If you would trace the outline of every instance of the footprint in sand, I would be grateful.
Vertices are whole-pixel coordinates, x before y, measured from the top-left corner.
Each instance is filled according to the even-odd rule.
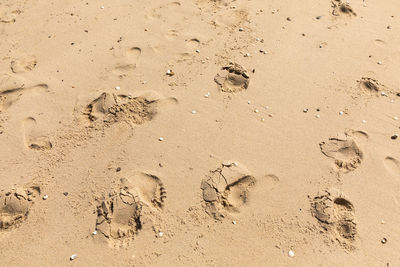
[[[230,64],[222,68],[220,72],[215,76],[214,80],[220,87],[222,92],[226,92],[233,93],[241,91],[247,89],[249,85],[250,79],[246,69],[242,66],[236,63],[230,63]]]
[[[90,123],[100,123],[104,125],[110,125],[121,121],[136,125],[145,123],[153,119],[156,115],[158,111],[158,107],[171,102],[177,103],[177,100],[173,98],[169,98],[161,99],[156,93],[148,92],[137,96],[118,94],[120,95],[106,93],[102,93],[99,97],[94,100],[87,105],[83,112],[84,117],[88,119]]]
[[[32,55],[26,55],[18,58],[13,59],[11,62],[11,63],[10,67],[13,73],[20,73],[27,72],[31,71],[36,67],[37,63],[36,57]]]
[[[326,156],[335,160],[335,164],[338,169],[345,172],[352,171],[360,165],[363,158],[363,154],[353,139],[342,140],[337,138],[331,138],[326,142],[320,143],[320,148],[322,153]]]
[[[3,112],[9,108],[13,103],[17,102],[19,98],[28,92],[41,91],[45,91],[49,88],[47,84],[38,84],[30,86],[25,86],[25,80],[18,76],[4,73],[0,75],[0,112]]]
[[[154,228],[154,220],[158,211],[163,208],[166,195],[165,189],[160,179],[156,176],[145,173],[137,172],[126,178],[121,179],[120,185],[117,191],[109,195],[97,208],[97,212],[96,231],[100,232],[108,241],[110,246],[115,247],[124,247],[130,245],[133,240],[140,230],[145,229]]]
[[[355,241],[357,233],[357,225],[355,221],[355,212],[353,204],[340,192],[334,189],[332,190],[323,192],[313,199],[311,205],[311,213],[319,222],[322,227],[335,239],[343,246],[347,249],[353,249],[351,242]]]
[[[384,165],[385,167],[391,174],[396,175],[400,175],[400,162],[396,159],[392,157],[386,157],[384,160]]]
[[[240,207],[244,205],[248,201],[250,188],[255,185],[256,180],[245,167],[238,163],[230,162],[221,164],[217,169],[213,170],[202,180],[201,185],[206,212],[215,219],[219,220],[227,216],[227,212],[239,212]]]
[[[0,23],[7,23],[5,24],[11,23],[15,23],[17,18],[19,14],[23,13],[23,12],[19,6],[21,4],[20,2],[10,3],[2,3],[4,2],[0,3]]]
[[[25,145],[29,148],[35,150],[47,150],[52,148],[52,144],[47,136],[43,136],[40,132],[40,130],[37,126],[37,123],[35,119],[31,117],[27,117],[23,122],[23,127],[25,135],[24,136]]]
[[[26,220],[31,206],[33,201],[36,197],[40,195],[40,187],[36,186],[34,186],[24,189],[15,189],[0,193],[0,230],[11,229],[9,228],[17,227],[21,223]]]
[[[345,15],[350,16],[356,16],[356,14],[353,10],[348,2],[343,2],[340,0],[333,0],[332,2],[331,0],[332,6],[332,15],[337,16]]]
[[[142,52],[142,50],[138,47],[130,47],[132,48],[124,49],[120,49],[115,52],[114,55],[117,60],[116,64],[112,67],[105,70],[108,74],[107,76],[111,78],[123,79],[130,75],[136,68],[137,67],[137,63]]]

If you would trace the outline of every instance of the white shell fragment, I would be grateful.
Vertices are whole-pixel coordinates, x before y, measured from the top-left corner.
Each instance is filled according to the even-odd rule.
[[[243,56],[246,57],[250,57],[250,53],[247,53]]]
[[[198,49],[197,48],[196,53],[200,53],[200,50]]]
[[[74,254],[70,256],[70,259],[71,261],[76,259],[78,257],[77,254]]]
[[[343,115],[344,113],[345,112],[341,111],[340,110],[339,115]]]
[[[294,251],[290,250],[289,251],[288,253],[289,257],[294,257],[295,255]]]
[[[236,221],[232,221],[233,224],[236,225]]]
[[[120,86],[116,86],[115,89],[116,90],[120,90],[122,88]]]
[[[163,137],[159,137],[159,141],[163,141],[165,139]]]
[[[206,92],[208,93],[203,96],[206,98],[208,98],[210,96],[210,92]]]
[[[196,114],[198,112],[196,110],[192,110],[191,112],[192,114]]]
[[[96,235],[97,233],[97,231],[95,231],[91,233],[93,234],[91,235]]]
[[[47,200],[48,199],[48,195],[44,195],[43,198],[43,200]]]
[[[163,232],[159,232],[159,236],[161,237],[165,234]]]
[[[318,114],[314,117],[319,118],[320,118],[320,115]]]
[[[259,110],[257,109],[254,110],[255,113],[259,113]]]

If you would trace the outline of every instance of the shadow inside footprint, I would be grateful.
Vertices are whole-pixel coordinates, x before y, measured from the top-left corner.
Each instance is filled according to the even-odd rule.
[[[335,16],[345,15],[350,16],[356,16],[356,14],[353,10],[348,2],[343,2],[340,0],[333,0],[332,2],[331,0],[332,6],[332,14]]]

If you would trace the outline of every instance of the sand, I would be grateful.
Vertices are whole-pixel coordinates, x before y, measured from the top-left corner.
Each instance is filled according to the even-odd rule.
[[[400,157],[399,153],[400,77],[398,1],[286,0],[223,0],[85,1],[1,0],[0,6],[0,266],[400,266]]]

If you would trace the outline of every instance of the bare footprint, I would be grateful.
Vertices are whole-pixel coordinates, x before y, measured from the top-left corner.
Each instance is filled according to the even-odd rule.
[[[84,114],[91,122],[100,122],[109,125],[120,121],[124,121],[133,124],[142,124],[151,120],[157,113],[157,100],[149,100],[143,97],[132,97],[125,95],[118,95],[106,93],[102,93],[99,97],[92,101],[85,109]]]
[[[123,79],[130,75],[137,67],[137,64],[142,51],[139,47],[130,47],[132,48],[125,49],[121,49],[117,50],[114,54],[117,60],[116,64],[112,67],[105,70],[111,78]]]
[[[37,124],[35,119],[31,117],[27,117],[23,122],[24,134],[25,145],[29,148],[35,150],[47,150],[52,148],[52,143],[50,142],[48,137],[43,135],[40,133],[40,129],[38,129]]]
[[[248,201],[250,188],[255,185],[255,179],[244,166],[238,163],[228,162],[223,164],[215,170],[210,171],[206,178],[202,180],[201,187],[203,194],[203,199],[205,203],[205,209],[207,213],[215,219],[219,220],[227,216],[226,211],[231,212],[239,212],[241,206],[243,206]]]
[[[320,224],[328,233],[332,235],[332,238],[337,240],[341,245],[347,249],[353,249],[354,247],[351,243],[356,239],[357,231],[357,225],[355,221],[354,208],[353,204],[349,201],[346,198],[341,192],[333,189],[333,190],[323,192],[313,199],[311,205],[311,214],[318,220]]]
[[[384,165],[385,167],[391,174],[396,175],[400,175],[400,162],[396,159],[392,157],[386,157],[384,160]]]
[[[338,169],[346,172],[351,171],[355,169],[360,165],[363,158],[363,153],[359,148],[354,140],[352,139],[343,140],[335,138],[330,138],[329,141],[320,143],[320,148],[322,153],[326,156],[335,159],[335,164]]]
[[[11,61],[11,65],[10,67],[13,73],[20,73],[27,72],[31,71],[36,67],[37,63],[36,57],[32,55],[27,55],[17,58],[16,58]]]
[[[0,230],[11,229],[9,228],[17,227],[21,223],[27,219],[32,202],[40,193],[40,188],[37,186],[33,186],[26,189],[15,189],[0,193]]]
[[[6,111],[11,105],[18,101],[18,99],[24,95],[29,92],[36,91],[46,91],[48,88],[47,84],[38,84],[31,86],[26,86],[24,79],[16,75],[12,75],[4,73],[0,75],[0,112]]]
[[[220,84],[221,91],[226,92],[233,93],[241,91],[247,89],[249,85],[250,79],[246,69],[242,66],[236,63],[230,63],[230,64],[222,68],[221,72],[215,76],[214,80],[219,86]]]
[[[154,221],[154,208],[158,209],[163,207],[164,202],[166,195],[165,189],[162,184],[161,180],[156,176],[144,173],[137,173],[133,176],[121,179],[121,183],[117,192],[110,194],[97,208],[97,212],[96,231],[99,231],[108,241],[110,246],[115,247],[125,247],[130,245],[139,231],[145,228],[153,227]]]
[[[345,15],[350,16],[356,16],[356,14],[351,7],[349,3],[345,2],[343,2],[340,0],[333,0],[331,1],[332,5],[332,15],[337,16]]]

